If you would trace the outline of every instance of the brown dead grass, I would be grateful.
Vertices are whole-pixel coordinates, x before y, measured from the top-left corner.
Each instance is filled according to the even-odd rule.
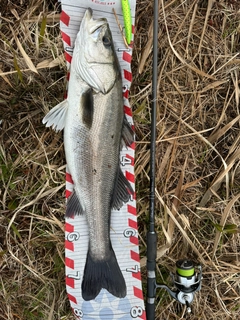
[[[240,290],[239,286],[240,272],[239,251],[240,247],[239,228],[240,201],[239,174],[240,153],[239,144],[239,86],[240,8],[238,2],[218,1],[159,1],[159,60],[157,133],[156,180],[156,228],[158,232],[158,253],[159,281],[169,282],[169,270],[173,271],[176,260],[186,256],[202,263],[204,275],[202,291],[196,295],[193,305],[194,311],[190,319],[237,319],[240,311]],[[140,1],[138,5],[136,48],[133,66],[135,76],[132,89],[132,103],[134,110],[136,131],[140,141],[137,143],[136,164],[139,221],[141,233],[146,234],[148,217],[148,190],[151,89],[152,59],[152,25],[145,15],[145,10],[151,11],[153,6],[146,1]],[[183,315],[183,310],[162,291],[158,291],[157,319],[180,319]],[[142,242],[142,264],[145,265],[146,244]]]
[[[195,297],[191,319],[238,319],[240,311],[240,255],[239,219],[240,207],[239,94],[240,6],[237,1],[159,1],[159,42],[157,138],[156,173],[156,229],[158,233],[158,281],[169,283],[169,271],[174,272],[176,260],[186,256],[200,262],[203,268],[203,288]],[[3,121],[0,130],[0,158],[1,172],[0,205],[0,319],[73,319],[65,293],[63,228],[64,220],[64,177],[65,165],[62,136],[44,128],[40,120],[50,108],[62,100],[65,87],[65,64],[62,55],[62,45],[59,33],[59,9],[55,1],[15,1],[9,4],[8,0],[2,0],[0,7],[0,85],[0,117]],[[131,100],[138,139],[136,153],[136,184],[138,195],[138,207],[144,291],[146,287],[146,271],[144,265],[148,216],[148,188],[152,59],[152,3],[145,0],[138,0],[137,5],[135,48],[132,66],[134,78],[131,90]],[[162,290],[157,292],[156,319],[186,319],[185,311]]]

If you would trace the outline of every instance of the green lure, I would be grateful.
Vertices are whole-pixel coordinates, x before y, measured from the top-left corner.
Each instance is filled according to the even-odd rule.
[[[132,25],[131,12],[130,7],[129,0],[121,0],[123,16],[124,20],[125,35],[127,43],[129,44],[131,43],[132,35]]]

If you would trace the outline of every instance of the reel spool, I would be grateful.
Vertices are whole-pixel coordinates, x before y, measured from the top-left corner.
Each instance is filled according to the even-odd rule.
[[[157,288],[162,288],[166,289],[173,298],[182,304],[186,305],[188,314],[191,310],[190,304],[194,298],[194,294],[201,289],[202,269],[200,265],[195,267],[192,261],[187,259],[183,259],[176,262],[176,274],[171,274],[173,281],[176,290],[172,290],[166,285],[160,284],[162,285],[157,285]]]

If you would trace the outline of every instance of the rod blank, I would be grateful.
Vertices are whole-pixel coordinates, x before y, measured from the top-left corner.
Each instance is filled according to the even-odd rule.
[[[155,320],[155,305],[156,283],[156,277],[155,273],[156,267],[157,237],[155,230],[155,165],[156,143],[156,122],[157,100],[157,89],[158,67],[158,0],[154,0],[154,10],[153,33],[153,57],[152,94],[151,117],[151,136],[150,159],[150,184],[149,207],[149,230],[147,236],[147,297],[146,308],[147,320]]]

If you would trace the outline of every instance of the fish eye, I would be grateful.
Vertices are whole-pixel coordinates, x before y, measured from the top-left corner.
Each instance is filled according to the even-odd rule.
[[[111,41],[109,37],[103,36],[102,41],[103,41],[103,45],[106,47],[110,47],[111,45]]]

